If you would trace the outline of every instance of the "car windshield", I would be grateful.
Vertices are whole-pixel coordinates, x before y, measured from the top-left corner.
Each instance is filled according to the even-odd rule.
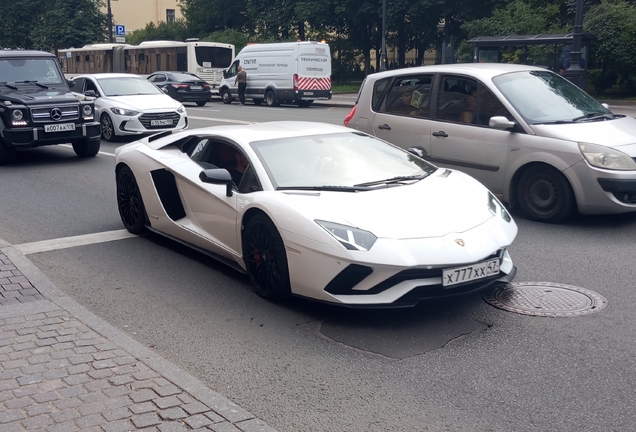
[[[611,114],[611,111],[568,80],[550,71],[525,71],[501,75],[494,78],[493,82],[524,119],[530,124],[573,122],[581,118],[590,116]]]
[[[44,84],[62,84],[64,80],[57,67],[55,59],[38,58],[28,59],[23,59],[18,58],[14,59],[0,59],[0,81],[11,84],[16,83],[25,83],[34,82]]]
[[[140,77],[113,77],[111,78],[102,78],[98,79],[100,85],[103,91],[105,96],[119,96],[163,94],[155,85]]]
[[[422,178],[437,169],[433,165],[405,151],[372,137],[356,132],[304,136],[251,142],[251,146],[257,154],[275,187],[288,189],[297,188],[314,188],[333,187],[352,188],[367,183],[374,183],[384,180],[402,179],[409,180]]]

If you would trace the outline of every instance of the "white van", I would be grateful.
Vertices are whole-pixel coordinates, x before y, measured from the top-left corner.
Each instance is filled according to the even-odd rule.
[[[238,85],[234,83],[239,65],[247,74],[246,98],[251,98],[257,106],[265,101],[268,106],[275,106],[281,103],[295,103],[302,107],[308,107],[316,99],[331,99],[331,58],[329,45],[325,43],[306,41],[296,42],[257,44],[249,45],[243,48],[236,57],[230,68],[224,74],[224,78],[220,83],[219,93],[224,103],[228,104],[238,97]]]

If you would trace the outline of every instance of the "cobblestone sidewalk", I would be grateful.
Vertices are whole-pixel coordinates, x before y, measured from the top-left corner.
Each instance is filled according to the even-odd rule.
[[[271,427],[149,350],[99,319],[67,297],[61,296],[50,299],[30,281],[4,252],[0,252],[0,432],[26,431],[87,431],[113,432],[138,430],[157,431],[275,432]]]

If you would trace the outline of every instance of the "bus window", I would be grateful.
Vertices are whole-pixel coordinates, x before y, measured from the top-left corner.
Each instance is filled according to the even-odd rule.
[[[196,59],[199,66],[210,68],[227,68],[233,60],[232,48],[220,47],[200,46],[196,46],[195,51]]]

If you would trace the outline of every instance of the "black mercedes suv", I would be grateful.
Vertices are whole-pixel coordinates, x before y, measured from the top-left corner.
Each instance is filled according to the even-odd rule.
[[[100,125],[94,116],[94,105],[91,97],[77,97],[70,89],[69,84],[60,70],[58,60],[53,54],[39,51],[15,50],[0,50],[0,165],[15,162],[16,151],[47,145],[70,143],[78,157],[93,157],[98,153],[100,146]]]

